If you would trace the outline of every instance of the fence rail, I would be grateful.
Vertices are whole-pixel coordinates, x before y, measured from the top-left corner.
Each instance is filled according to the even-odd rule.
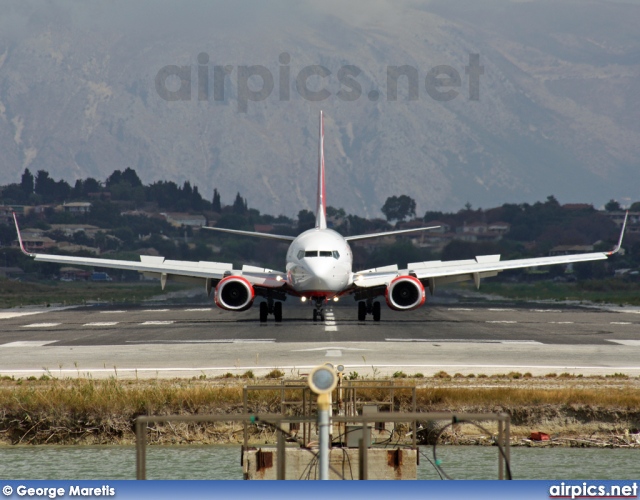
[[[333,416],[332,421],[338,423],[362,424],[362,432],[363,438],[360,442],[360,479],[368,479],[367,462],[369,445],[368,441],[367,424],[383,420],[387,422],[411,422],[414,430],[413,440],[415,444],[415,430],[419,421],[446,421],[454,423],[489,421],[495,421],[499,424],[497,436],[499,467],[499,479],[504,479],[510,462],[510,418],[508,414],[457,413],[437,412],[383,412],[378,414],[346,416]],[[282,428],[283,423],[296,423],[311,424],[317,422],[317,416],[286,416],[282,415],[242,413],[233,415],[186,415],[140,416],[135,419],[136,447],[136,478],[140,480],[146,479],[146,453],[148,424],[173,422],[194,423],[241,422],[246,425],[260,422],[272,425],[277,433],[277,479],[285,479],[285,432]]]

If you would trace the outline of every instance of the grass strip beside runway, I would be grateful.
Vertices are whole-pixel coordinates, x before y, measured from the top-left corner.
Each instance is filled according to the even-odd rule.
[[[575,283],[561,283],[550,281],[542,281],[530,283],[508,283],[487,281],[483,282],[480,290],[482,293],[493,294],[510,299],[547,300],[589,302],[623,305],[640,305],[640,282],[628,282],[617,279],[608,279],[604,280],[593,280],[579,281]]]
[[[143,283],[135,282],[106,282],[102,283],[78,281],[74,282],[47,281],[39,282],[18,282],[0,278],[0,308],[10,308],[31,305],[77,305],[89,302],[122,303],[137,303],[159,295],[163,293],[158,282]],[[188,288],[179,284],[167,284],[166,292],[181,290]]]
[[[263,383],[274,384],[274,380],[244,380],[235,378],[158,380],[78,379],[12,379],[4,377],[0,382],[0,442],[7,444],[130,444],[134,442],[133,421],[139,415],[196,414],[236,414],[242,412],[243,385]],[[456,378],[440,375],[436,378],[403,379],[404,384],[417,384],[417,409],[422,412],[433,411],[510,413],[512,421],[512,433],[516,441],[525,438],[533,431],[542,431],[568,439],[609,439],[613,436],[634,434],[640,426],[640,379],[624,377],[516,377],[512,375]],[[153,426],[149,433],[149,442],[154,444],[239,443],[242,437],[239,425],[187,424],[173,425]],[[250,392],[248,411],[256,413],[280,413],[280,389]],[[411,411],[411,390],[395,388],[395,411]],[[386,401],[388,390],[358,390],[359,401]],[[299,391],[287,390],[285,396],[288,402],[300,396]]]

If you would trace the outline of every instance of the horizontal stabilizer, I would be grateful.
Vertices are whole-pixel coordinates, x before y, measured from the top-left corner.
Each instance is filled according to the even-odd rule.
[[[246,236],[259,237],[278,240],[287,241],[291,241],[296,240],[294,236],[272,234],[268,233],[255,232],[215,227],[203,226],[203,229],[207,229],[222,232]]]
[[[360,240],[365,239],[381,237],[399,234],[416,232],[439,228],[441,226],[433,226],[427,227],[408,229],[390,231],[377,233],[349,236],[343,237],[348,241]]]

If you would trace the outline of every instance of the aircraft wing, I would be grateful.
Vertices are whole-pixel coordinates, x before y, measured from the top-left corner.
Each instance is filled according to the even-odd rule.
[[[268,288],[278,288],[286,285],[286,274],[277,271],[245,265],[242,269],[233,269],[233,264],[215,262],[201,261],[197,262],[189,261],[170,260],[160,256],[140,256],[140,261],[132,261],[98,258],[82,257],[35,253],[27,252],[24,247],[15,214],[14,218],[20,246],[23,253],[31,257],[36,261],[62,264],[88,266],[135,271],[142,272],[145,276],[159,278],[164,289],[167,280],[204,284],[209,293],[211,287],[226,276],[244,276],[253,286]]]
[[[490,255],[478,256],[474,259],[451,261],[428,261],[407,264],[407,269],[400,269],[396,266],[390,266],[358,272],[353,274],[353,283],[355,287],[366,288],[378,287],[389,284],[394,278],[405,275],[414,277],[418,279],[433,292],[436,285],[454,282],[468,281],[473,280],[478,288],[482,278],[495,276],[500,272],[506,270],[551,265],[603,260],[616,253],[620,250],[626,224],[626,217],[615,249],[608,252],[597,252],[558,256],[529,258],[504,261],[500,261],[500,255]]]
[[[408,264],[407,269],[369,270],[354,274],[354,285],[358,287],[373,287],[385,285],[398,276],[407,275],[414,276],[427,285],[433,291],[435,285],[456,282],[473,280],[478,287],[481,278],[496,276],[500,272],[505,270],[548,265],[572,263],[607,259],[609,254],[605,252],[561,256],[520,259],[505,261],[500,261],[500,255],[490,255],[478,256],[474,259],[453,261],[431,261],[412,263]]]

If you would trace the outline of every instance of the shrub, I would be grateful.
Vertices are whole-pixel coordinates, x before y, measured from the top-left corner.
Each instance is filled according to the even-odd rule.
[[[393,373],[393,378],[405,378],[408,376],[402,371],[397,371]]]
[[[604,377],[609,378],[614,378],[625,379],[629,379],[629,376],[623,373],[615,372],[617,373],[615,373],[611,375],[607,375]]]
[[[265,378],[270,379],[275,379],[284,377],[284,372],[276,368],[276,369],[271,370],[265,377]]]

